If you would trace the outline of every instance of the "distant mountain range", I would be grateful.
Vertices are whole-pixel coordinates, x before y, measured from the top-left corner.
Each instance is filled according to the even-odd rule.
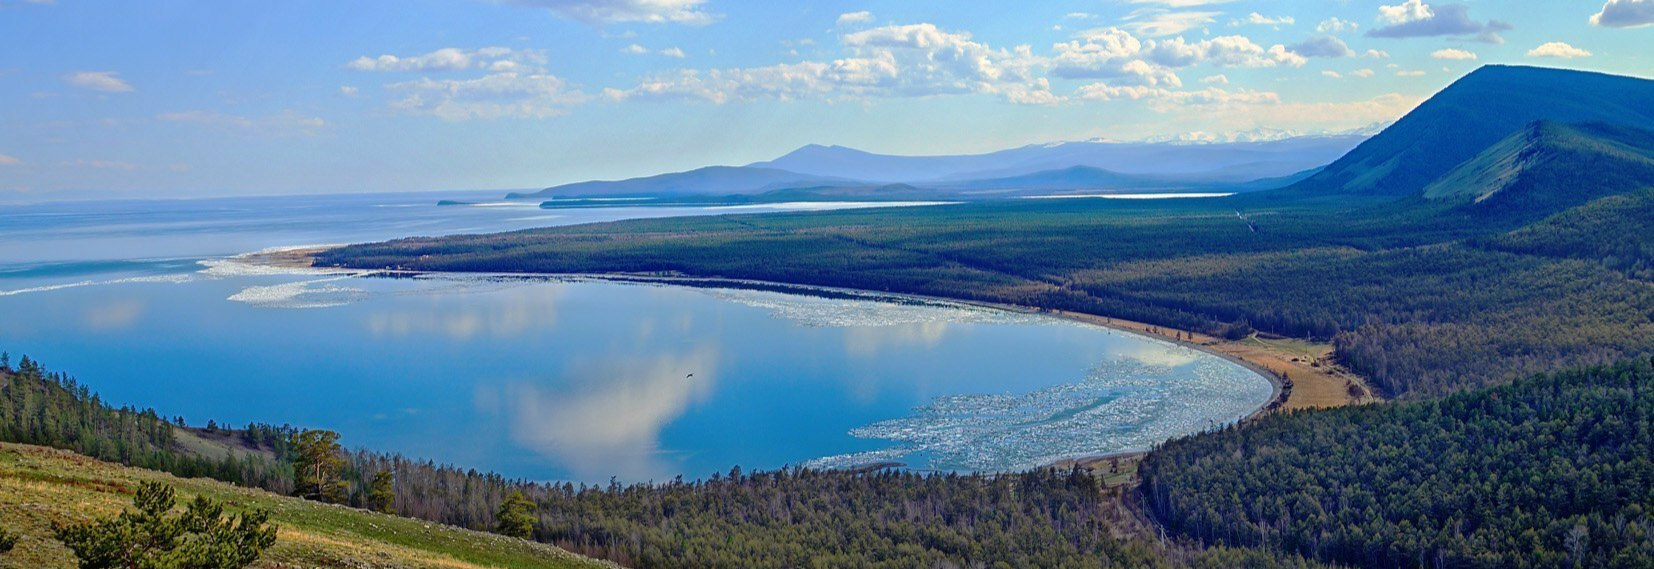
[[[1100,139],[1032,145],[977,155],[904,156],[872,153],[840,146],[808,145],[776,159],[742,166],[714,166],[682,172],[613,181],[591,181],[555,186],[538,192],[513,194],[511,198],[550,198],[624,196],[755,195],[807,188],[854,188],[856,194],[878,199],[880,194],[863,190],[898,184],[933,197],[965,198],[1049,191],[1138,191],[1215,190],[1245,191],[1285,186],[1349,152],[1382,124],[1346,132],[1306,134],[1269,128],[1221,135],[1191,133],[1165,140],[1122,142]]]

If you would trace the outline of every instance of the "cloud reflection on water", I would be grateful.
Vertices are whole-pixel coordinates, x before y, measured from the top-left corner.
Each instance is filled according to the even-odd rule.
[[[659,445],[662,430],[696,404],[708,400],[713,394],[720,352],[713,346],[703,346],[687,352],[657,355],[622,354],[609,357],[578,359],[567,366],[558,386],[529,381],[510,382],[498,387],[479,387],[476,400],[479,411],[507,416],[513,442],[565,465],[576,479],[599,479],[614,475],[627,480],[665,479],[682,470]]]

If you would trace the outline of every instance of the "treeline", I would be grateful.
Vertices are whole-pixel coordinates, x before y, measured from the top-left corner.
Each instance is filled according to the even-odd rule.
[[[584,488],[562,486],[535,497],[540,509],[537,537],[563,548],[642,569],[734,567],[750,568],[843,567],[875,568],[951,567],[1022,568],[1314,567],[1318,565],[1293,556],[1227,548],[1199,549],[1155,542],[1128,511],[1122,491],[1102,488],[1096,477],[1082,470],[1044,470],[1000,476],[883,471],[864,473],[794,469],[747,473],[736,470],[706,480]]]
[[[1334,341],[1339,359],[1390,396],[1426,397],[1497,384],[1533,373],[1610,362],[1654,348],[1654,283],[1640,278],[1654,261],[1646,232],[1647,200],[1617,204],[1614,196],[1561,213],[1590,221],[1597,230],[1570,230],[1572,223],[1544,221],[1551,211],[1517,207],[1489,210],[1418,198],[1312,198],[1255,195],[1215,200],[1166,200],[1153,204],[1090,203],[1034,204],[1004,202],[923,208],[642,220],[485,235],[409,239],[345,247],[320,254],[319,264],[454,271],[671,274],[761,280],[932,295],[1086,312],[1234,338],[1256,331]]]
[[[1654,363],[1641,358],[1622,363],[1534,377],[1503,387],[1425,402],[1368,406],[1267,416],[1244,426],[1170,442],[1154,450],[1141,465],[1142,492],[1150,509],[1169,529],[1210,544],[1257,547],[1301,554],[1310,558],[1373,567],[1633,568],[1654,565]]]
[[[59,372],[51,372],[24,355],[13,368],[9,354],[0,354],[0,440],[66,449],[102,460],[167,472],[184,477],[208,477],[238,484],[281,490],[291,476],[278,461],[255,453],[228,453],[217,459],[186,451],[177,443],[176,432],[180,427],[162,417],[152,409],[114,408],[73,378]]]
[[[308,458],[294,443],[307,434],[328,433],[257,423],[236,430],[212,424],[212,429],[189,429],[180,417],[169,421],[152,409],[112,406],[73,377],[49,370],[25,355],[12,363],[10,354],[0,354],[0,440],[59,448],[116,463],[166,472],[182,477],[200,477],[362,508],[398,512],[406,516],[478,530],[493,528],[495,511],[509,491],[536,486],[501,476],[367,451],[346,452],[334,439],[316,447]],[[337,460],[324,468],[320,481],[311,473],[318,457]],[[204,444],[184,445],[179,437],[199,438]],[[376,487],[375,481],[383,471],[391,474]],[[394,495],[375,497],[375,489]]]

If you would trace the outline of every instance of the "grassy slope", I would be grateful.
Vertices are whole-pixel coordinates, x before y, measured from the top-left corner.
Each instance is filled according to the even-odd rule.
[[[421,521],[306,501],[202,479],[179,479],[162,473],[101,462],[65,451],[3,442],[0,446],[0,525],[23,536],[16,550],[0,558],[0,567],[40,569],[75,567],[71,554],[50,538],[51,521],[76,520],[114,515],[130,504],[130,494],[140,481],[161,481],[178,488],[181,502],[202,494],[228,503],[233,508],[263,508],[271,510],[280,529],[279,543],[255,566],[269,568],[297,565],[305,567],[492,568],[552,569],[610,566],[551,547],[490,534],[463,530]]]

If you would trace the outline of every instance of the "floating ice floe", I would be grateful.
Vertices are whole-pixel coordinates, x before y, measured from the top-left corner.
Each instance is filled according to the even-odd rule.
[[[343,305],[358,301],[366,297],[368,293],[360,288],[326,284],[354,277],[354,274],[332,278],[259,286],[250,286],[229,297],[228,300],[265,308],[322,308]]]
[[[194,277],[189,274],[174,274],[172,275],[160,275],[132,277],[104,280],[86,280],[69,283],[62,283],[11,290],[0,291],[0,296],[8,296],[51,291],[78,287],[114,284],[141,283],[181,283],[193,281]]]
[[[1060,322],[1054,319],[1004,310],[943,301],[903,297],[846,293],[857,298],[831,298],[738,289],[708,289],[709,293],[721,299],[768,310],[775,317],[793,321],[805,326],[824,327],[881,327],[933,323],[1027,324]]]
[[[923,455],[930,463],[909,466],[961,471],[1004,472],[1034,468],[1063,458],[1144,449],[1168,439],[1230,424],[1263,405],[1273,393],[1272,385],[1249,370],[1214,356],[1204,355],[1192,364],[1174,367],[1150,365],[1125,357],[1099,365],[1082,382],[1049,387],[1025,394],[969,394],[938,397],[909,416],[853,429],[850,434],[860,438],[889,440],[898,443],[890,449],[819,458],[804,464],[816,468],[842,468]]]

